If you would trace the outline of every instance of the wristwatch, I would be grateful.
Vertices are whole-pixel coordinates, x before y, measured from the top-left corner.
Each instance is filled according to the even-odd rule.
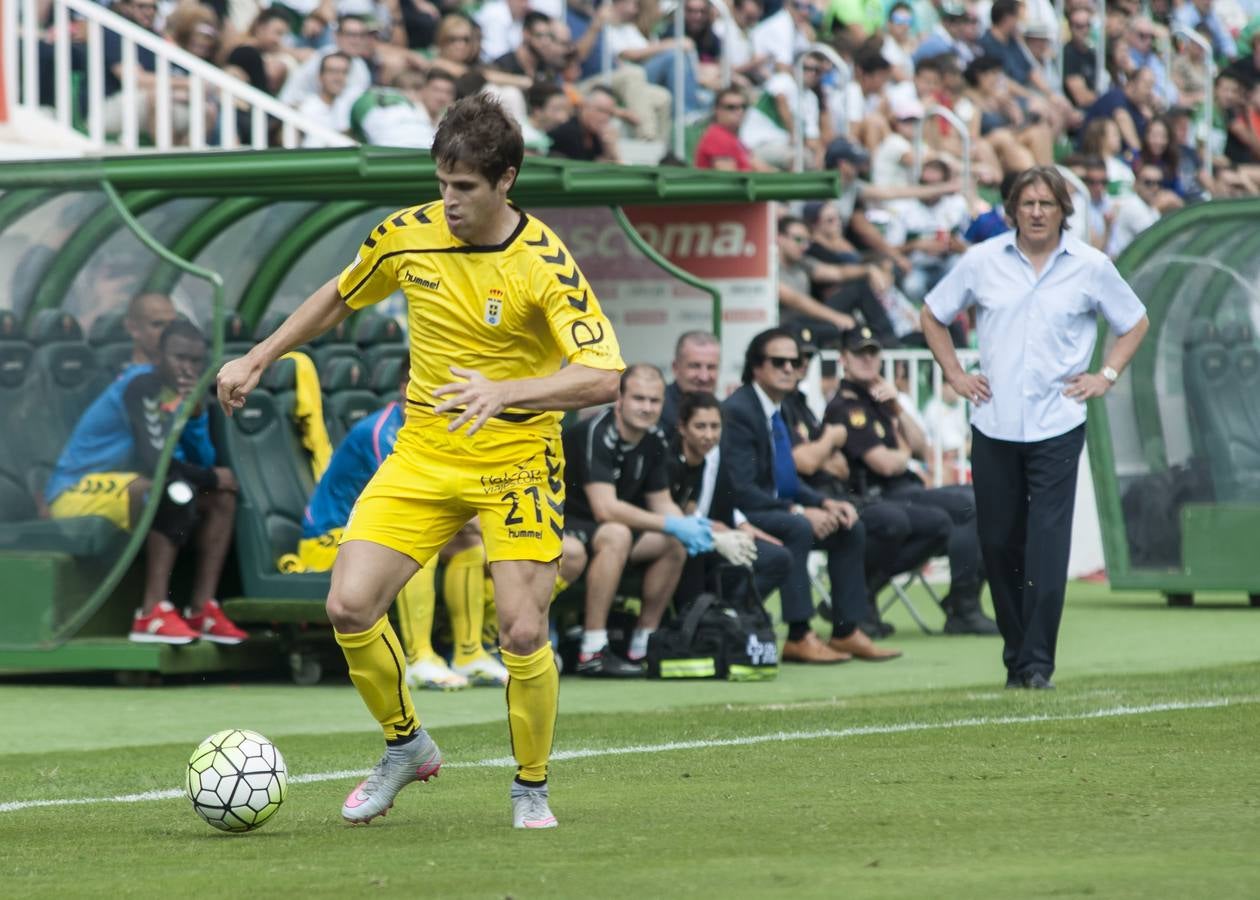
[[[1100,370],[1100,374],[1113,385],[1117,382],[1119,375],[1113,367],[1105,366]]]

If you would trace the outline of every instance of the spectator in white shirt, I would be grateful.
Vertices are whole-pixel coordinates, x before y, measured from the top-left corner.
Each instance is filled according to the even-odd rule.
[[[886,204],[891,216],[887,238],[909,256],[913,268],[902,279],[902,291],[918,304],[930,289],[952,268],[968,245],[962,236],[971,220],[967,202],[961,194],[952,194],[940,198],[894,200]],[[950,180],[951,174],[948,164],[939,160],[930,160],[923,164],[920,183],[925,186],[942,185]]]
[[[814,41],[823,14],[817,0],[786,0],[782,8],[776,13],[766,18],[753,29],[750,35],[754,57],[766,57],[771,65],[763,72],[766,78],[773,70],[791,72],[794,60]]]
[[[325,48],[309,58],[288,77],[279,96],[282,102],[295,107],[300,106],[307,97],[316,96],[320,93],[319,73],[322,57],[334,52],[343,53],[352,60],[344,91],[338,97],[337,104],[345,109],[339,109],[338,114],[349,120],[349,112],[354,103],[373,83],[372,72],[364,58],[365,43],[372,40],[367,22],[356,16],[344,16],[338,22],[335,46]]]
[[[1099,250],[1106,252],[1110,242],[1116,216],[1115,202],[1108,192],[1108,180],[1106,163],[1101,157],[1091,157],[1086,160],[1083,180],[1088,192],[1087,219],[1090,245]]]
[[[799,103],[795,76],[784,72],[775,73],[766,83],[761,99],[749,109],[739,132],[741,142],[759,158],[778,168],[791,169],[794,162],[793,125],[799,112],[802,121],[806,168],[817,170],[823,163],[822,114],[816,92],[823,72],[828,66],[827,58],[809,53],[803,66],[805,92]]]
[[[899,97],[891,103],[890,132],[881,142],[874,153],[872,167],[872,183],[878,186],[905,186],[913,183],[914,139],[916,128],[925,115],[924,105],[916,98]],[[925,158],[930,158],[933,152],[925,146],[922,150]]]
[[[1115,220],[1107,252],[1114,259],[1128,246],[1137,235],[1151,226],[1160,218],[1161,214],[1155,204],[1163,185],[1163,173],[1160,167],[1153,165],[1144,165],[1139,169],[1132,193],[1117,198],[1115,204]]]
[[[348,109],[336,102],[345,89],[352,62],[349,56],[340,52],[326,54],[320,61],[319,76],[319,93],[304,97],[297,110],[308,120],[335,132],[344,133],[349,129]],[[329,146],[322,138],[309,133],[303,141],[303,147],[314,148]]]
[[[488,63],[514,51],[523,40],[524,20],[530,8],[530,0],[490,0],[475,13],[474,18],[481,29],[482,38],[481,49],[481,60]]]

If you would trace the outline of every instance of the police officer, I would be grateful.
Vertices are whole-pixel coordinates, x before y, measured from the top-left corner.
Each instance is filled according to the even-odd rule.
[[[981,612],[979,599],[983,578],[976,522],[976,507],[972,487],[963,485],[929,489],[911,467],[912,447],[923,436],[912,416],[899,405],[897,389],[881,376],[880,344],[869,329],[861,326],[845,333],[842,344],[845,377],[824,415],[824,422],[844,425],[848,434],[843,450],[851,469],[851,487],[865,501],[861,512],[868,529],[885,538],[872,543],[868,535],[868,568],[878,572],[868,581],[880,585],[895,574],[916,568],[929,558],[945,549],[950,559],[951,587],[943,603],[947,617],[944,631],[948,634],[998,634],[996,624]]]

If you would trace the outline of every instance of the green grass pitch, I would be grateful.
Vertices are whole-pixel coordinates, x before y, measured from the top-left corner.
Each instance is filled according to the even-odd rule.
[[[379,755],[379,739],[348,683],[305,688],[274,684],[203,684],[149,690],[0,682],[0,897],[369,897],[809,897],[1256,897],[1260,886],[1260,613],[1232,600],[1220,609],[1167,610],[1154,595],[1122,595],[1074,584],[1064,629],[1057,692],[1003,691],[996,640],[921,636],[895,615],[906,659],[889,664],[787,669],[767,684],[597,684],[564,678],[551,799],[561,827],[552,832],[516,833],[509,826],[507,746],[500,690],[415,695],[422,715],[448,760],[436,782],[408,787],[389,816],[366,827],[343,826],[338,807],[356,778]],[[225,726],[255,729],[276,741],[292,774],[289,797],[273,820],[255,834],[227,835],[207,827],[175,791],[189,753],[202,737]]]

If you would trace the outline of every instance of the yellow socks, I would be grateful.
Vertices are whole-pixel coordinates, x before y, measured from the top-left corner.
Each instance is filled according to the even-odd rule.
[[[481,644],[486,585],[484,549],[479,545],[462,551],[451,557],[446,566],[443,583],[444,597],[451,623],[454,648],[452,663],[456,666],[464,665],[485,653]]]
[[[422,659],[436,655],[431,643],[436,601],[436,587],[435,574],[438,561],[434,558],[414,575],[403,588],[397,599],[397,612],[408,664],[414,664]]]
[[[558,705],[559,675],[555,665],[551,644],[547,643],[532,654],[521,657],[502,649],[501,658],[510,675],[506,691],[507,699],[509,734],[513,755],[518,764],[517,779],[527,783],[543,782],[547,779],[548,763],[553,741]]]
[[[387,743],[412,736],[420,727],[405,679],[405,660],[398,638],[386,617],[382,617],[369,630],[359,633],[346,634],[335,632],[336,641],[341,647],[349,665],[349,674],[365,703],[384,731]]]

